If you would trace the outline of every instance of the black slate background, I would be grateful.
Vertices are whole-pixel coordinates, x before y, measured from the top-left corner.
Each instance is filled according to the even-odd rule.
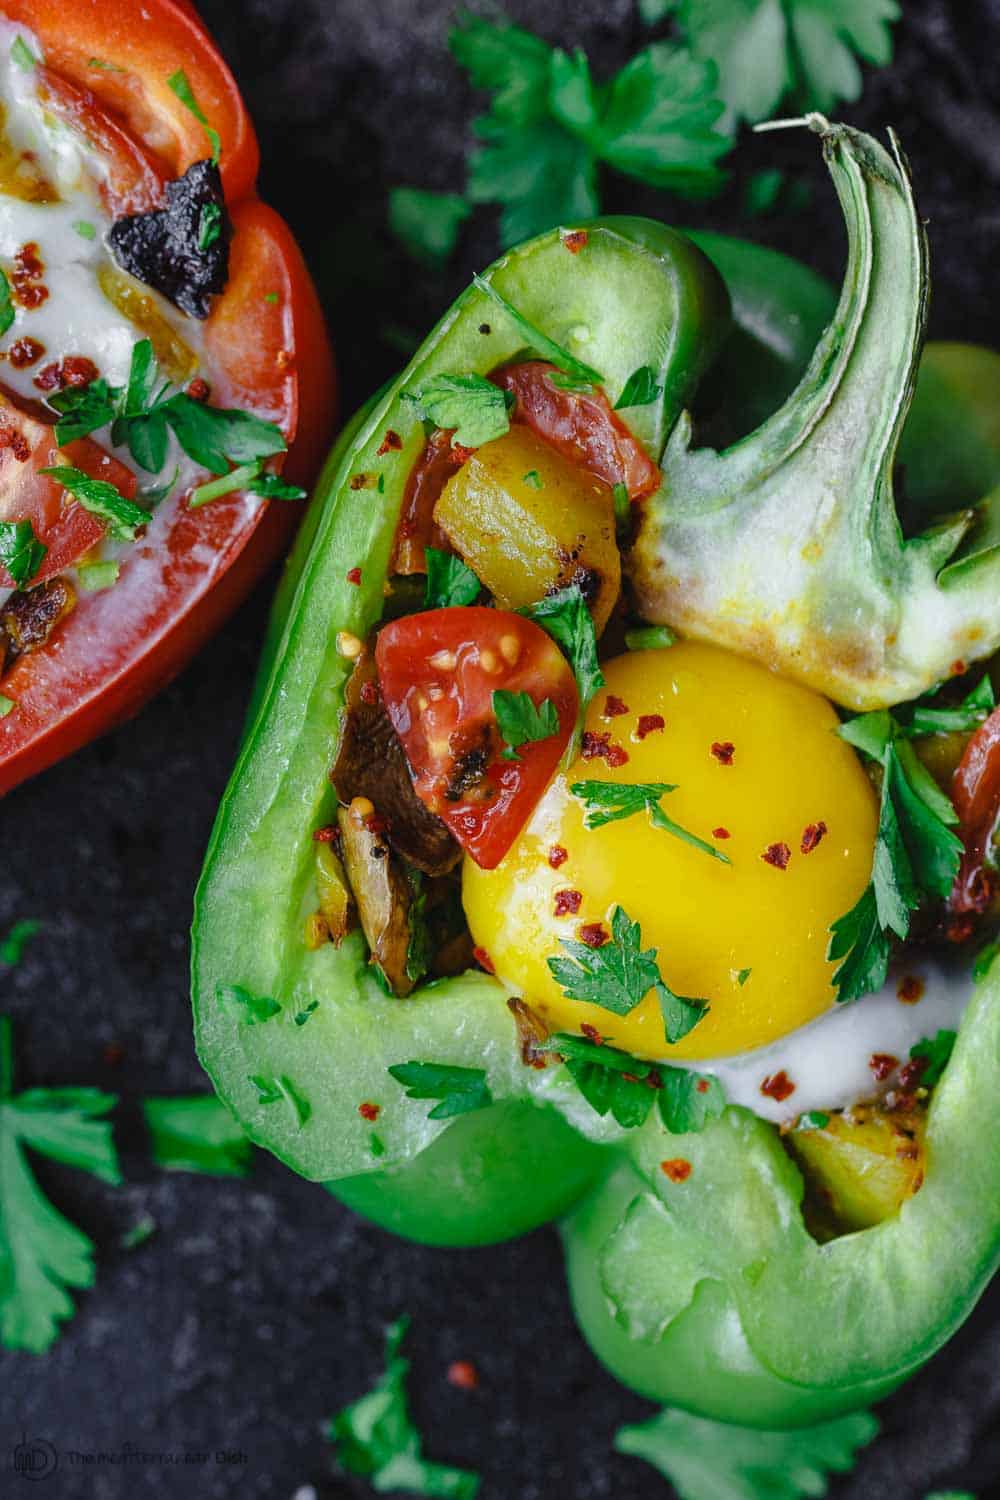
[[[369,1493],[365,1485],[332,1475],[320,1421],[367,1387],[381,1360],[381,1323],[404,1310],[412,1313],[413,1400],[431,1454],[482,1470],[484,1500],[666,1496],[669,1487],[648,1467],[611,1453],[611,1433],[649,1409],[598,1369],[570,1320],[556,1236],[546,1230],[512,1245],[475,1252],[430,1252],[384,1236],[263,1155],[248,1183],[155,1174],[143,1153],[136,1103],[143,1094],[204,1088],[191,1043],[186,970],[190,898],[217,801],[232,762],[270,591],[263,587],[174,686],[133,723],[11,795],[0,810],[0,934],[18,917],[42,917],[46,926],[18,970],[0,972],[0,1000],[18,1022],[22,1083],[96,1083],[123,1093],[120,1131],[128,1185],[111,1191],[72,1171],[38,1171],[56,1199],[99,1243],[99,1281],[49,1356],[0,1354],[0,1497],[26,1492],[10,1457],[21,1436],[48,1440],[63,1459],[40,1493],[62,1497],[290,1497],[312,1485],[321,1500]],[[495,246],[489,212],[478,214],[454,266],[438,277],[418,272],[384,232],[385,187],[396,183],[460,188],[471,95],[446,53],[447,0],[203,0],[202,9],[241,81],[262,136],[264,192],[296,227],[319,280],[336,338],[347,411],[400,363],[400,347],[426,327]],[[1000,343],[995,287],[1000,236],[1000,100],[996,79],[1000,10],[995,0],[905,0],[894,67],[868,78],[864,99],[843,117],[872,129],[894,123],[911,158],[933,245],[933,335]],[[919,1500],[931,1488],[972,1488],[980,1498],[1000,1494],[1000,1299],[994,1290],[946,1353],[882,1409],[884,1435],[830,1492],[844,1500]],[[795,135],[744,140],[736,157],[738,175],[775,162],[806,174],[816,189],[808,212],[756,221],[749,231],[837,276],[843,247],[838,214],[809,140]],[[511,0],[510,13],[562,44],[586,46],[601,72],[617,68],[641,36],[630,0]],[[696,209],[622,181],[607,183],[606,205],[746,231],[738,183],[716,204]],[[70,1466],[69,1451],[120,1450],[128,1444],[176,1461],[89,1471]],[[156,1238],[130,1254],[116,1248],[118,1236],[146,1212],[158,1221]],[[454,1358],[473,1359],[482,1375],[478,1393],[455,1391],[443,1376]],[[185,1450],[210,1455],[206,1465],[182,1467]]]

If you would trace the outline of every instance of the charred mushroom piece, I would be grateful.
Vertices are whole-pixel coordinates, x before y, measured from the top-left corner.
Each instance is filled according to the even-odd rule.
[[[414,790],[403,749],[381,701],[373,654],[366,649],[360,655],[346,689],[338,756],[330,774],[340,800],[347,805],[360,796],[373,801],[386,825],[385,837],[398,854],[419,870],[430,875],[442,875],[456,866],[462,851],[442,821],[425,807]]]
[[[0,609],[0,672],[7,670],[21,656],[42,646],[62,619],[71,612],[76,602],[76,593],[65,578],[55,577],[28,590],[12,593]]]
[[[232,226],[225,203],[218,166],[208,159],[193,163],[182,176],[166,184],[166,207],[117,219],[108,233],[108,243],[118,265],[138,280],[160,292],[184,312],[199,319],[207,318],[211,309],[210,296],[223,292],[228,278]]]
[[[372,962],[377,965],[393,993],[401,998],[411,994],[415,983],[410,971],[412,933],[410,920],[413,891],[411,884],[394,859],[367,799],[356,798],[350,807],[338,810],[342,857],[354,896],[362,929],[371,951]]]

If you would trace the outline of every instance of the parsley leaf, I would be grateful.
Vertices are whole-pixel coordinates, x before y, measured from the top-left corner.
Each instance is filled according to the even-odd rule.
[[[896,0],[781,0],[678,0],[678,20],[696,56],[716,62],[719,72],[719,89],[732,116],[756,122],[771,115],[785,94],[791,93],[799,109],[829,112],[840,99],[854,100],[860,95],[862,79],[854,54],[872,64],[884,67],[892,58],[891,24],[901,13]]]
[[[663,626],[640,627],[627,631],[625,637],[626,648],[630,651],[657,649],[665,649],[676,643],[676,637],[669,627]]]
[[[197,100],[185,71],[180,68],[167,78],[168,86],[203,127],[212,149],[212,162],[217,165],[221,154],[221,139],[219,134],[209,123]]]
[[[0,520],[0,561],[16,587],[22,587],[35,577],[47,552],[47,547],[37,539],[31,521],[24,519],[13,522]]]
[[[537,707],[528,692],[514,692],[497,689],[492,693],[492,707],[505,747],[501,758],[508,760],[519,760],[517,749],[524,744],[547,740],[559,733],[559,716],[555,703],[550,699],[544,699]]]
[[[199,219],[197,245],[200,251],[206,251],[217,241],[221,233],[222,221],[222,212],[220,206],[212,201],[203,205]]]
[[[413,1060],[388,1067],[389,1074],[406,1089],[406,1097],[417,1100],[432,1099],[441,1101],[429,1112],[428,1119],[443,1119],[488,1107],[493,1101],[485,1070],[465,1068],[460,1066]]]
[[[469,216],[472,208],[463,197],[455,193],[437,192],[405,187],[391,189],[389,196],[389,223],[393,234],[417,261],[432,268],[440,267],[454,252],[461,226]]]
[[[896,711],[897,720],[901,722],[907,734],[917,736],[924,734],[971,731],[976,729],[996,706],[992,683],[988,674],[984,674],[976,685],[959,704],[952,706],[934,706],[934,700],[940,691],[925,695],[913,704]]]
[[[911,1047],[909,1055],[910,1059],[927,1058],[927,1064],[920,1076],[919,1082],[922,1087],[931,1088],[937,1084],[943,1075],[952,1054],[956,1040],[957,1033],[953,1030],[939,1029],[933,1038],[925,1038]]]
[[[13,324],[16,314],[12,298],[10,282],[5,272],[0,268],[0,335],[5,334]]]
[[[80,588],[87,593],[101,592],[117,583],[120,572],[119,562],[111,560],[77,564],[77,577]]]
[[[660,1068],[662,1086],[659,1096],[659,1108],[661,1119],[666,1129],[673,1134],[696,1133],[702,1131],[710,1120],[721,1117],[726,1107],[724,1089],[716,1076],[709,1074],[699,1074],[689,1069],[676,1067]]]
[[[36,66],[37,60],[29,48],[22,35],[18,34],[11,45],[10,52],[11,59],[22,70],[29,71]]]
[[[454,429],[452,444],[474,448],[500,437],[509,431],[508,413],[514,401],[514,396],[480,375],[446,375],[434,376],[417,394],[403,393],[404,397],[417,405],[428,419],[441,429]]]
[[[245,1177],[248,1173],[252,1151],[251,1142],[230,1112],[214,1094],[150,1098],[143,1101],[143,1111],[150,1137],[152,1158],[157,1165],[166,1170],[195,1172],[219,1176]]]
[[[425,547],[426,579],[424,605],[426,609],[471,605],[478,597],[482,586],[474,572],[458,557],[431,547]]]
[[[120,392],[110,387],[102,376],[84,386],[67,388],[48,397],[48,404],[61,415],[55,429],[56,440],[61,447],[89,434],[114,420],[117,414],[116,398]]]
[[[655,949],[642,951],[640,924],[630,919],[621,905],[615,907],[611,917],[612,939],[596,948],[575,940],[561,939],[560,945],[570,957],[548,957],[547,962],[550,971],[568,998],[594,1004],[620,1015],[625,1015],[635,1008],[660,981]]]
[[[661,390],[656,380],[656,373],[651,366],[645,365],[634,370],[627,380],[619,398],[615,404],[615,410],[635,406],[647,405],[655,401]]]
[[[343,1470],[366,1477],[377,1491],[403,1491],[441,1500],[475,1500],[480,1481],[477,1473],[429,1461],[423,1457],[421,1436],[411,1420],[406,1393],[406,1378],[410,1362],[398,1353],[410,1323],[404,1316],[386,1329],[386,1369],[372,1390],[343,1409],[328,1422],[325,1435],[334,1446],[337,1458]]]
[[[116,1097],[91,1088],[35,1088],[14,1095],[11,1022],[0,1016],[0,1342],[7,1348],[43,1353],[57,1338],[59,1321],[72,1316],[74,1308],[67,1289],[90,1287],[94,1281],[94,1246],[88,1236],[62,1216],[42,1194],[26,1159],[25,1146],[59,1163],[82,1169],[115,1186],[121,1181],[111,1124],[99,1118],[114,1108]]]
[[[476,274],[473,278],[474,285],[503,310],[525,338],[531,350],[556,366],[564,375],[586,387],[603,384],[603,376],[598,372],[578,359],[529,320],[489,281]]]
[[[710,1007],[706,1001],[676,994],[661,978],[656,987],[658,997],[664,1022],[665,1033],[668,1043],[674,1044],[690,1033],[709,1011]]]
[[[217,1003],[235,1008],[241,1021],[248,1025],[262,1024],[281,1013],[282,1007],[273,998],[257,996],[242,985],[217,983],[215,992]]]
[[[586,804],[585,828],[593,830],[612,822],[627,818],[645,810],[653,826],[667,832],[725,864],[731,864],[731,860],[724,852],[685,829],[665,814],[659,804],[663,796],[677,789],[675,784],[657,783],[624,783],[589,780],[575,783],[570,788],[572,794]]]
[[[298,1128],[302,1129],[311,1116],[311,1106],[308,1100],[286,1075],[276,1076],[250,1075],[249,1080],[257,1090],[258,1101],[263,1107],[283,1102],[292,1115]]]
[[[642,1125],[657,1104],[665,1127],[673,1133],[700,1132],[709,1120],[720,1116],[726,1107],[721,1083],[712,1075],[703,1075],[689,1070],[641,1060],[612,1046],[566,1033],[552,1036],[544,1048],[560,1058],[588,1103],[602,1117],[610,1113],[617,1123],[627,1130]]]
[[[85,510],[107,522],[108,533],[114,540],[135,541],[139,530],[148,524],[150,518],[147,512],[126,497],[111,483],[93,478],[81,470],[71,466],[52,466],[39,471],[55,479],[67,489]]]
[[[880,1427],[872,1413],[856,1413],[810,1427],[784,1431],[765,1431],[716,1422],[673,1409],[666,1409],[645,1422],[619,1429],[613,1442],[617,1451],[646,1460],[671,1482],[681,1500],[799,1500],[826,1494],[828,1474],[849,1472],[854,1466],[857,1450],[873,1441]]]
[[[593,621],[579,585],[573,584],[543,598],[520,612],[540,625],[556,641],[572,665],[576,679],[582,713],[605,681],[598,662],[596,638]]]
[[[213,481],[198,486],[191,492],[188,502],[189,508],[194,509],[230,493],[241,490],[271,499],[295,501],[306,498],[306,492],[303,488],[285,482],[279,474],[263,470],[262,460],[258,459],[237,467]]]
[[[729,139],[712,128],[725,107],[715,96],[715,68],[667,42],[656,42],[636,55],[607,85],[595,85],[586,55],[578,49],[571,55],[503,19],[493,23],[466,12],[448,39],[452,52],[476,86],[493,94],[489,113],[474,120],[473,129],[482,144],[471,155],[467,195],[472,202],[501,204],[501,238],[505,247],[553,227],[594,217],[600,208],[596,174],[600,161],[638,179],[682,191],[701,192],[715,188],[723,180],[714,162],[730,147]]]
[[[16,706],[15,701],[0,693],[0,719],[5,718]]]
[[[832,924],[827,956],[830,961],[842,960],[832,979],[838,990],[837,999],[842,1003],[853,1001],[881,988],[887,977],[890,952],[889,938],[879,919],[874,883],[869,883],[859,900],[851,910]]]
[[[42,923],[35,919],[24,919],[15,923],[0,943],[0,963],[13,968],[22,960],[25,948],[42,928]]]

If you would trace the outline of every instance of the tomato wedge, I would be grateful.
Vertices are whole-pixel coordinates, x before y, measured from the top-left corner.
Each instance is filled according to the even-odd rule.
[[[576,725],[579,702],[574,673],[553,640],[534,622],[508,611],[473,606],[438,609],[405,617],[387,625],[379,634],[374,655],[386,711],[405,749],[416,792],[481,867],[491,870],[500,862],[537,803],[556,768]],[[537,711],[549,700],[556,710],[559,730],[548,737],[516,745],[516,759],[506,758],[493,697],[496,691],[527,694]]]
[[[980,913],[990,905],[996,885],[995,877],[986,867],[986,859],[992,848],[993,835],[1000,817],[1000,708],[997,708],[985,721],[971,738],[955,771],[952,786],[952,798],[959,820],[959,830],[965,849],[950,901],[951,910],[963,913]]]
[[[282,469],[293,482],[309,487],[326,452],[333,426],[335,386],[332,358],[319,302],[294,238],[283,221],[253,194],[259,156],[254,133],[232,77],[187,0],[114,0],[69,5],[63,0],[5,0],[4,15],[28,28],[37,43],[39,92],[50,109],[104,159],[102,197],[112,216],[158,207],[166,183],[212,152],[205,128],[171,88],[168,79],[182,69],[197,103],[221,141],[220,169],[233,228],[228,281],[200,328],[213,405],[236,407],[279,425],[290,447]],[[253,501],[236,492],[195,510],[180,502],[163,506],[144,535],[122,556],[119,581],[101,593],[81,594],[43,646],[19,656],[0,681],[0,794],[129,716],[166,683],[232,611],[285,545],[302,509],[295,503]],[[29,519],[48,550],[35,583],[51,577],[86,553],[104,535],[103,525],[37,470],[63,462],[110,481],[129,498],[136,492],[136,476],[88,438],[58,450],[40,412],[0,401],[0,439],[5,421],[26,439],[30,456],[18,469],[0,442],[0,518]],[[78,351],[49,349],[48,358]],[[11,580],[0,570],[0,588]]]
[[[565,390],[552,383],[550,376],[559,374],[555,366],[541,361],[529,361],[502,367],[489,378],[516,397],[515,419],[523,421],[569,459],[612,486],[622,482],[633,502],[653,492],[660,483],[660,472],[638,441],[612,409],[604,393],[598,390],[584,392]]]

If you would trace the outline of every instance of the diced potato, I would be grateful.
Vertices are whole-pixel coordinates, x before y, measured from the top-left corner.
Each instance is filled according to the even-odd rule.
[[[353,924],[353,901],[342,862],[328,841],[316,843],[316,881],[319,900],[319,910],[327,925],[330,940],[338,947]]]
[[[526,426],[515,424],[505,436],[481,446],[446,484],[435,507],[434,519],[462,558],[504,608],[521,608],[566,585],[579,582],[600,634],[618,598],[621,574],[612,491],[606,484],[572,464]]]
[[[923,1184],[924,1162],[922,1116],[908,1115],[902,1119],[874,1110],[865,1110],[861,1118],[852,1119],[833,1113],[823,1128],[796,1127],[784,1138],[803,1169],[809,1192],[824,1221],[831,1222],[835,1233],[869,1228],[892,1215]]]

